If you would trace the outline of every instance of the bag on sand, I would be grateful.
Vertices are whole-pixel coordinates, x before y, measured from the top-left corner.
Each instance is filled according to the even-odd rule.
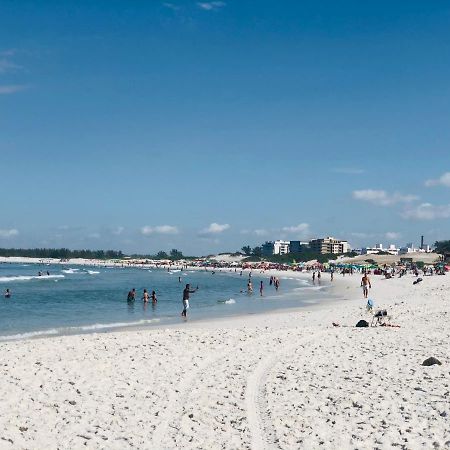
[[[356,327],[369,327],[369,323],[368,322],[364,320],[360,320],[356,325]]]

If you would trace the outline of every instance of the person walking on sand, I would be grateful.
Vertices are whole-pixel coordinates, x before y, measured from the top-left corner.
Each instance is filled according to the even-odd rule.
[[[183,291],[183,310],[181,314],[182,317],[187,317],[187,309],[189,309],[189,301],[190,295],[191,293],[195,293],[198,289],[198,285],[196,289],[192,290],[190,288],[190,284],[186,284],[186,286],[184,290]]]
[[[365,272],[361,280],[361,287],[363,288],[363,292],[364,298],[367,298],[368,296],[369,288],[371,288],[371,283],[369,277],[368,277],[366,272]]]
[[[332,270],[331,273],[331,283],[333,281],[334,277],[334,270]]]

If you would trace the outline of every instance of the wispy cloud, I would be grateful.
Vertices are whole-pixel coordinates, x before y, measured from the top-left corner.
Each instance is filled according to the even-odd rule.
[[[331,169],[331,172],[341,174],[356,175],[365,173],[365,170],[358,168],[343,167],[341,168],[335,168]]]
[[[307,223],[300,223],[300,224],[292,226],[287,226],[282,228],[282,232],[290,233],[298,235],[304,235],[308,233],[309,233],[309,224]]]
[[[222,1],[211,1],[207,2],[197,2],[197,6],[201,9],[207,11],[213,11],[218,10],[226,6],[226,3]]]
[[[7,95],[16,93],[24,90],[28,88],[28,86],[26,85],[0,85],[0,95]]]
[[[385,238],[388,239],[393,240],[401,238],[402,234],[398,232],[394,232],[390,231],[392,232],[386,232],[385,234]]]
[[[255,229],[254,232],[257,236],[264,236],[268,235],[268,231],[264,229]]]
[[[14,237],[18,235],[19,235],[19,231],[16,229],[0,229],[0,238],[5,238],[5,239]]]
[[[450,187],[450,172],[446,172],[438,178],[436,179],[430,179],[425,182],[425,186],[428,187],[437,186],[441,186]]]
[[[176,234],[180,233],[178,227],[170,225],[162,225],[158,226],[154,226],[156,227],[148,226],[143,226],[141,229],[141,234],[146,236],[154,234]]]
[[[402,215],[405,219],[418,220],[430,220],[450,218],[450,204],[446,205],[434,205],[430,203],[423,203],[416,206],[405,210]]]
[[[22,67],[18,65],[6,58],[1,58],[0,61],[0,74],[2,74],[19,69]]]
[[[403,203],[409,203],[414,201],[418,199],[418,197],[414,195],[405,195],[398,193],[394,193],[390,194],[383,190],[364,189],[366,190],[357,190],[353,191],[352,195],[354,199],[374,204],[380,206],[392,206],[396,204]]]
[[[119,226],[117,227],[111,231],[112,234],[117,236],[122,234],[125,229],[123,226]]]
[[[216,222],[212,223],[207,227],[199,232],[199,236],[206,237],[213,235],[215,235],[220,234],[229,229],[230,229],[230,225],[228,224],[223,224],[215,223]]]
[[[167,8],[173,10],[171,11],[176,11],[180,10],[180,7],[177,5],[173,3],[167,2],[163,2],[163,6]]]

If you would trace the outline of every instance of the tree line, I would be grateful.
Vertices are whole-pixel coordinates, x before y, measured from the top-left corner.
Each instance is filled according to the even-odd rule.
[[[7,257],[25,257],[45,259],[51,258],[64,259],[78,258],[89,259],[120,259],[124,257],[123,251],[107,250],[72,250],[65,248],[54,249],[50,248],[19,249],[16,248],[0,248],[0,256]]]

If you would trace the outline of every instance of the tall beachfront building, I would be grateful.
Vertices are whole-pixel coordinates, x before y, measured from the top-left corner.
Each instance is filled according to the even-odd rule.
[[[277,240],[275,241],[268,241],[262,245],[262,251],[263,255],[267,256],[276,255],[282,255],[290,253],[290,241]]]
[[[349,252],[349,245],[347,241],[343,240],[339,240],[329,236],[329,237],[322,238],[318,239],[314,239],[309,242],[310,249],[315,252],[323,254],[341,254]]]

